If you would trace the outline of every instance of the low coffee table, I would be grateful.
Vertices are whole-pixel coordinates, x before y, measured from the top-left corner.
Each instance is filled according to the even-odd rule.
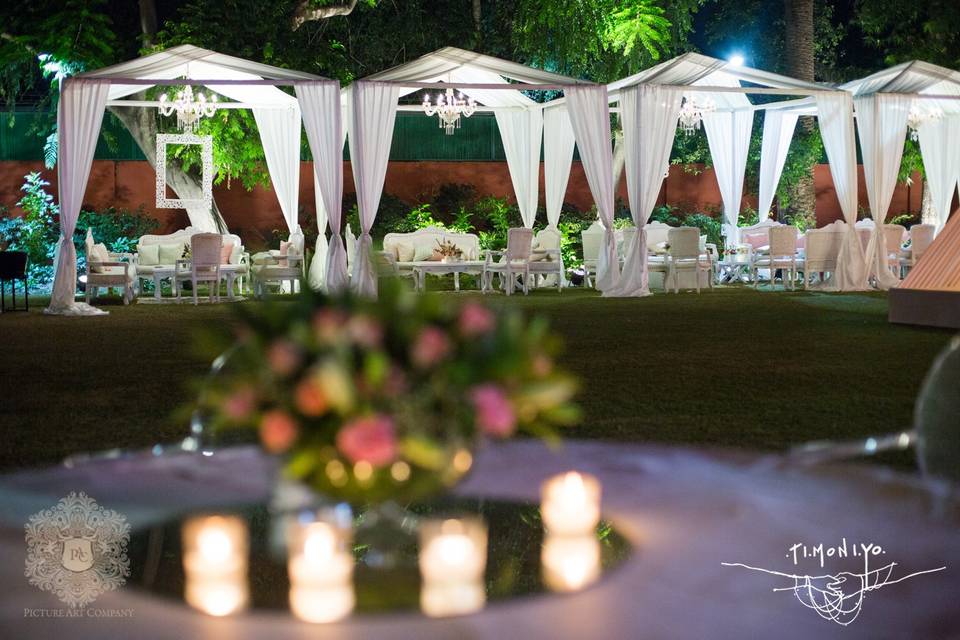
[[[440,261],[419,261],[411,263],[416,289],[421,292],[425,291],[425,282],[426,274],[441,275],[453,273],[454,278],[455,290],[460,291],[459,279],[460,273],[482,274],[484,261],[471,261],[444,262]]]

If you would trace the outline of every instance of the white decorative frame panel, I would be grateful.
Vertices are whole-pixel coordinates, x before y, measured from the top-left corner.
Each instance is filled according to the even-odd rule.
[[[200,136],[190,133],[181,133],[177,134],[157,134],[156,141],[156,208],[203,209],[210,210],[212,206],[213,168],[212,143],[212,135]],[[198,199],[172,199],[166,197],[166,174],[167,156],[166,147],[171,144],[190,145],[201,145],[202,171],[202,196]]]

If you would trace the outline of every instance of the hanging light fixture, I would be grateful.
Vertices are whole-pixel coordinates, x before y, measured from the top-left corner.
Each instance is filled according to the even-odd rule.
[[[188,85],[176,92],[173,98],[165,94],[160,96],[159,113],[164,116],[169,116],[176,112],[178,125],[185,133],[192,133],[199,120],[204,117],[211,117],[216,111],[218,107],[218,102],[215,94],[208,98],[202,92],[194,96],[192,86]]]
[[[456,129],[461,127],[461,117],[471,117],[476,110],[476,102],[462,93],[454,94],[453,88],[447,88],[444,94],[437,94],[435,103],[431,103],[430,96],[425,95],[422,105],[424,113],[429,117],[438,115],[438,127],[445,129],[446,135],[453,135]]]
[[[919,140],[919,129],[928,122],[938,120],[943,117],[943,111],[936,107],[925,110],[916,105],[912,106],[907,119],[907,124],[911,140],[915,142]]]
[[[715,111],[716,105],[713,100],[708,98],[701,103],[696,102],[689,97],[685,97],[681,106],[678,117],[678,123],[681,130],[687,135],[692,135],[701,128],[702,118],[703,114]]]

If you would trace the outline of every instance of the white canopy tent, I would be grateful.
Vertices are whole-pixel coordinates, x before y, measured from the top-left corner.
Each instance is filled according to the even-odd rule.
[[[619,287],[603,293],[609,296],[649,296],[647,281],[645,225],[654,206],[667,170],[681,103],[684,97],[701,105],[711,101],[715,109],[703,112],[703,121],[723,202],[723,227],[728,247],[738,243],[738,220],[754,112],[775,105],[752,105],[746,94],[796,95],[816,98],[817,102],[838,103],[843,108],[845,94],[832,88],[742,66],[694,53],[687,53],[609,85],[609,100],[619,102],[626,152],[626,172],[630,208],[639,233],[628,253]],[[782,171],[797,118],[794,114],[768,111],[765,121],[760,174],[760,217],[767,216]],[[856,213],[856,183],[835,175],[838,192],[853,193],[852,214]],[[852,136],[852,117],[848,117],[849,127]]]
[[[75,302],[76,256],[72,238],[91,166],[105,108],[109,106],[157,107],[159,102],[121,99],[155,85],[204,85],[237,102],[221,104],[222,108],[252,108],[259,129],[267,164],[289,231],[296,230],[299,189],[300,122],[302,117],[314,159],[314,177],[327,211],[339,214],[342,194],[342,146],[338,82],[306,73],[264,65],[187,45],[183,45],[138,59],[78,75],[63,82],[58,110],[59,151],[58,170],[61,216],[61,235],[56,252],[55,282],[48,313],[75,315],[95,313],[92,308]],[[209,211],[188,211],[193,226],[215,232]],[[277,85],[293,85],[296,98],[279,89]]]
[[[366,295],[376,295],[376,280],[370,266],[370,231],[375,218],[384,181],[398,99],[421,89],[453,87],[494,112],[502,138],[511,178],[524,225],[533,227],[539,196],[539,168],[544,120],[543,105],[520,93],[525,90],[563,90],[568,102],[564,109],[568,116],[561,125],[562,138],[547,137],[547,184],[565,171],[552,163],[554,145],[559,145],[571,155],[575,142],[579,147],[589,185],[601,216],[612,230],[613,208],[613,164],[606,87],[452,47],[448,47],[355,82],[344,91],[349,114],[348,122],[350,150],[361,221],[358,256],[352,276],[352,287]],[[614,286],[618,277],[614,238],[611,230],[599,267],[598,282],[601,288]],[[548,222],[556,226],[562,198],[558,204],[548,191]],[[345,285],[328,274],[330,287]]]

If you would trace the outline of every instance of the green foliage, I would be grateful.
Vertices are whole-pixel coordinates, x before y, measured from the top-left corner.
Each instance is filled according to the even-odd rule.
[[[633,73],[670,54],[680,52],[686,43],[686,36],[692,26],[692,18],[704,0],[677,0],[667,3],[650,0],[552,0],[517,0],[513,27],[517,53],[523,58],[552,70],[605,82]]]
[[[142,206],[133,211],[111,207],[98,211],[81,211],[78,220],[74,236],[74,243],[79,248],[83,247],[87,230],[91,229],[96,242],[105,244],[109,252],[124,253],[131,253],[136,251],[138,241],[141,236],[155,232],[159,226],[159,222],[144,211]]]
[[[56,222],[59,216],[59,207],[45,188],[50,185],[36,172],[25,175],[25,182],[21,189],[25,194],[17,204],[24,212],[23,217],[6,217],[0,220],[0,238],[10,249],[27,252],[29,262],[28,281],[31,288],[47,288],[53,280],[52,262],[58,235]]]
[[[430,204],[420,204],[409,211],[405,218],[398,223],[394,228],[395,231],[403,233],[412,232],[426,227],[433,226],[443,228],[443,223],[434,218]]]
[[[798,125],[790,146],[776,194],[780,210],[785,210],[790,207],[790,194],[796,185],[806,179],[810,178],[812,169],[824,156],[824,148],[818,127],[814,127],[811,132]],[[802,228],[814,227],[816,222],[812,215],[801,221],[794,218],[794,224]]]
[[[722,219],[717,215],[711,215],[702,212],[684,213],[674,206],[664,205],[655,209],[650,216],[650,220],[676,227],[695,227],[700,229],[701,233],[707,236],[707,242],[715,244],[719,247],[723,246],[722,227]]]
[[[473,231],[473,226],[471,221],[473,214],[463,207],[461,208],[454,218],[454,220],[446,227],[450,230],[459,233],[469,233]]]
[[[469,184],[446,183],[439,186],[432,200],[432,205],[437,214],[443,218],[456,216],[458,212],[473,205],[477,199],[476,186]]]
[[[890,65],[911,60],[922,60],[954,69],[960,67],[960,5],[954,0],[931,0],[921,3],[911,3],[898,0],[858,0],[856,4],[856,20],[863,32],[865,42],[882,54],[886,63]]]

